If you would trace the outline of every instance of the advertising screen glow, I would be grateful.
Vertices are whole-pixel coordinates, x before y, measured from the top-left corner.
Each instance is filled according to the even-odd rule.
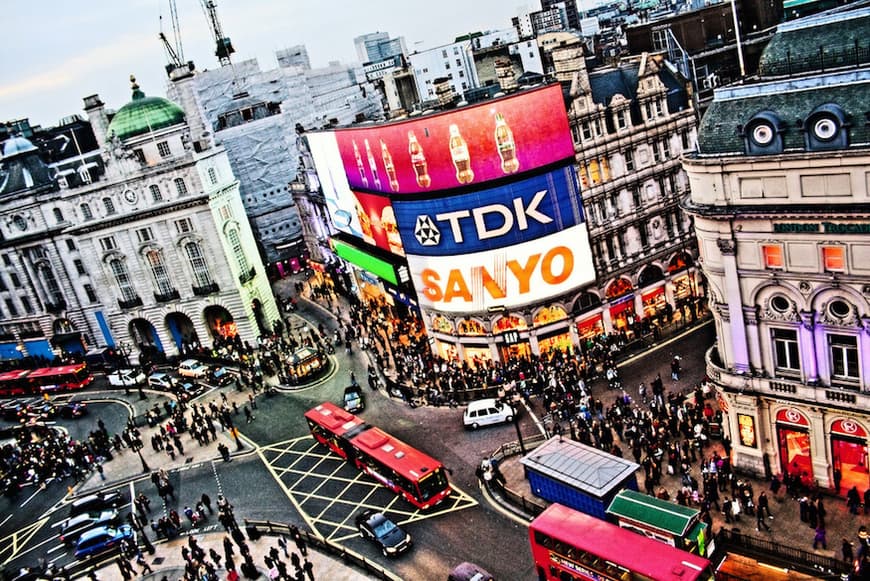
[[[501,249],[457,256],[434,256],[407,255],[412,280],[421,305],[446,312],[460,312],[477,311],[498,307],[508,308],[542,300],[592,282],[595,276],[585,224],[580,224],[551,235]]]

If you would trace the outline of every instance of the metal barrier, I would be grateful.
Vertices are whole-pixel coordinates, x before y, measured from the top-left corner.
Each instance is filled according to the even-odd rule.
[[[308,546],[313,547],[318,550],[339,558],[344,562],[353,566],[379,579],[387,581],[402,581],[400,577],[380,567],[377,563],[368,560],[364,557],[353,552],[340,545],[334,544],[324,538],[314,535],[307,531],[299,530],[300,534]],[[255,527],[260,534],[279,535],[290,535],[290,525],[283,523],[246,519],[244,527]]]
[[[507,502],[529,515],[536,516],[546,509],[547,503],[535,497],[526,495],[513,490],[506,486],[504,482],[496,478],[483,482],[490,490],[504,497]],[[490,459],[498,464],[506,458],[522,454],[522,448],[517,440],[503,444],[491,454]],[[546,436],[539,434],[523,439],[523,445],[527,451],[535,449],[547,440]]]

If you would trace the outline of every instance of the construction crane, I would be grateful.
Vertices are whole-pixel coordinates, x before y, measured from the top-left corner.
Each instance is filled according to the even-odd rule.
[[[212,0],[200,0],[203,9],[210,24],[216,45],[216,50],[215,54],[219,59],[221,66],[231,65],[230,55],[235,52],[229,37],[224,36],[217,13],[216,3]]]
[[[170,18],[172,26],[174,45],[167,38],[162,29],[163,22],[162,15],[160,15],[160,31],[158,36],[164,47],[168,61],[165,67],[167,73],[171,78],[174,71],[191,68],[192,63],[185,63],[184,58],[177,12],[175,0],[169,0],[170,10]]]

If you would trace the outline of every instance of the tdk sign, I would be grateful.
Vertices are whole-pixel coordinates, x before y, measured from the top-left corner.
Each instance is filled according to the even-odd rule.
[[[511,246],[554,233],[583,222],[583,217],[572,166],[496,188],[491,188],[474,193],[434,199],[407,201],[399,197],[393,199],[393,205],[406,253],[421,255],[441,255],[464,254]]]

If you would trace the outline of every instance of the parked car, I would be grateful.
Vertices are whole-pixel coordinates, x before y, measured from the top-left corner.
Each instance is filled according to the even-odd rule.
[[[236,378],[234,374],[224,367],[220,367],[209,371],[207,378],[208,384],[219,387],[228,385],[234,382]]]
[[[355,522],[358,530],[363,538],[373,541],[380,548],[383,555],[389,557],[395,556],[409,550],[413,544],[410,535],[382,513],[371,509],[367,509],[356,517]]]
[[[205,378],[209,371],[209,367],[205,364],[197,360],[191,359],[180,362],[178,369],[178,374],[183,377],[189,377],[197,379],[201,379]]]
[[[99,527],[107,527],[114,526],[120,523],[120,517],[117,509],[105,510],[106,511],[84,513],[68,519],[61,524],[61,529],[59,537],[62,542],[67,545],[71,545],[75,544],[83,533],[89,530]]]
[[[132,546],[136,546],[136,538],[132,528],[128,525],[122,525],[118,527],[113,527],[101,526],[83,533],[79,538],[76,544],[74,555],[76,559],[81,559],[95,555],[110,550],[116,549],[124,539],[129,540]]]
[[[173,390],[176,395],[181,401],[186,402],[190,400],[204,392],[206,388],[200,384],[193,382],[184,381],[182,382],[176,382]]]
[[[81,514],[117,508],[123,503],[122,495],[116,491],[111,491],[107,492],[102,492],[86,496],[73,501],[70,506],[70,518]]]
[[[345,387],[343,399],[343,406],[345,410],[351,413],[355,413],[365,409],[365,401],[362,389],[360,385],[357,384]]]
[[[60,416],[67,419],[75,419],[87,415],[88,411],[86,403],[81,401],[71,400],[60,406]]]
[[[140,385],[144,385],[147,381],[147,377],[140,369],[120,369],[107,375],[107,379],[112,386],[121,387],[131,387]]]
[[[513,407],[494,398],[488,398],[469,403],[463,414],[463,423],[466,428],[476,429],[481,426],[502,423],[508,423],[512,421],[515,415],[515,411]]]
[[[453,568],[448,576],[448,581],[493,581],[493,576],[478,565],[468,562],[463,562]]]
[[[148,383],[150,387],[166,391],[170,391],[174,388],[175,380],[170,375],[160,372],[154,372],[148,378]]]

